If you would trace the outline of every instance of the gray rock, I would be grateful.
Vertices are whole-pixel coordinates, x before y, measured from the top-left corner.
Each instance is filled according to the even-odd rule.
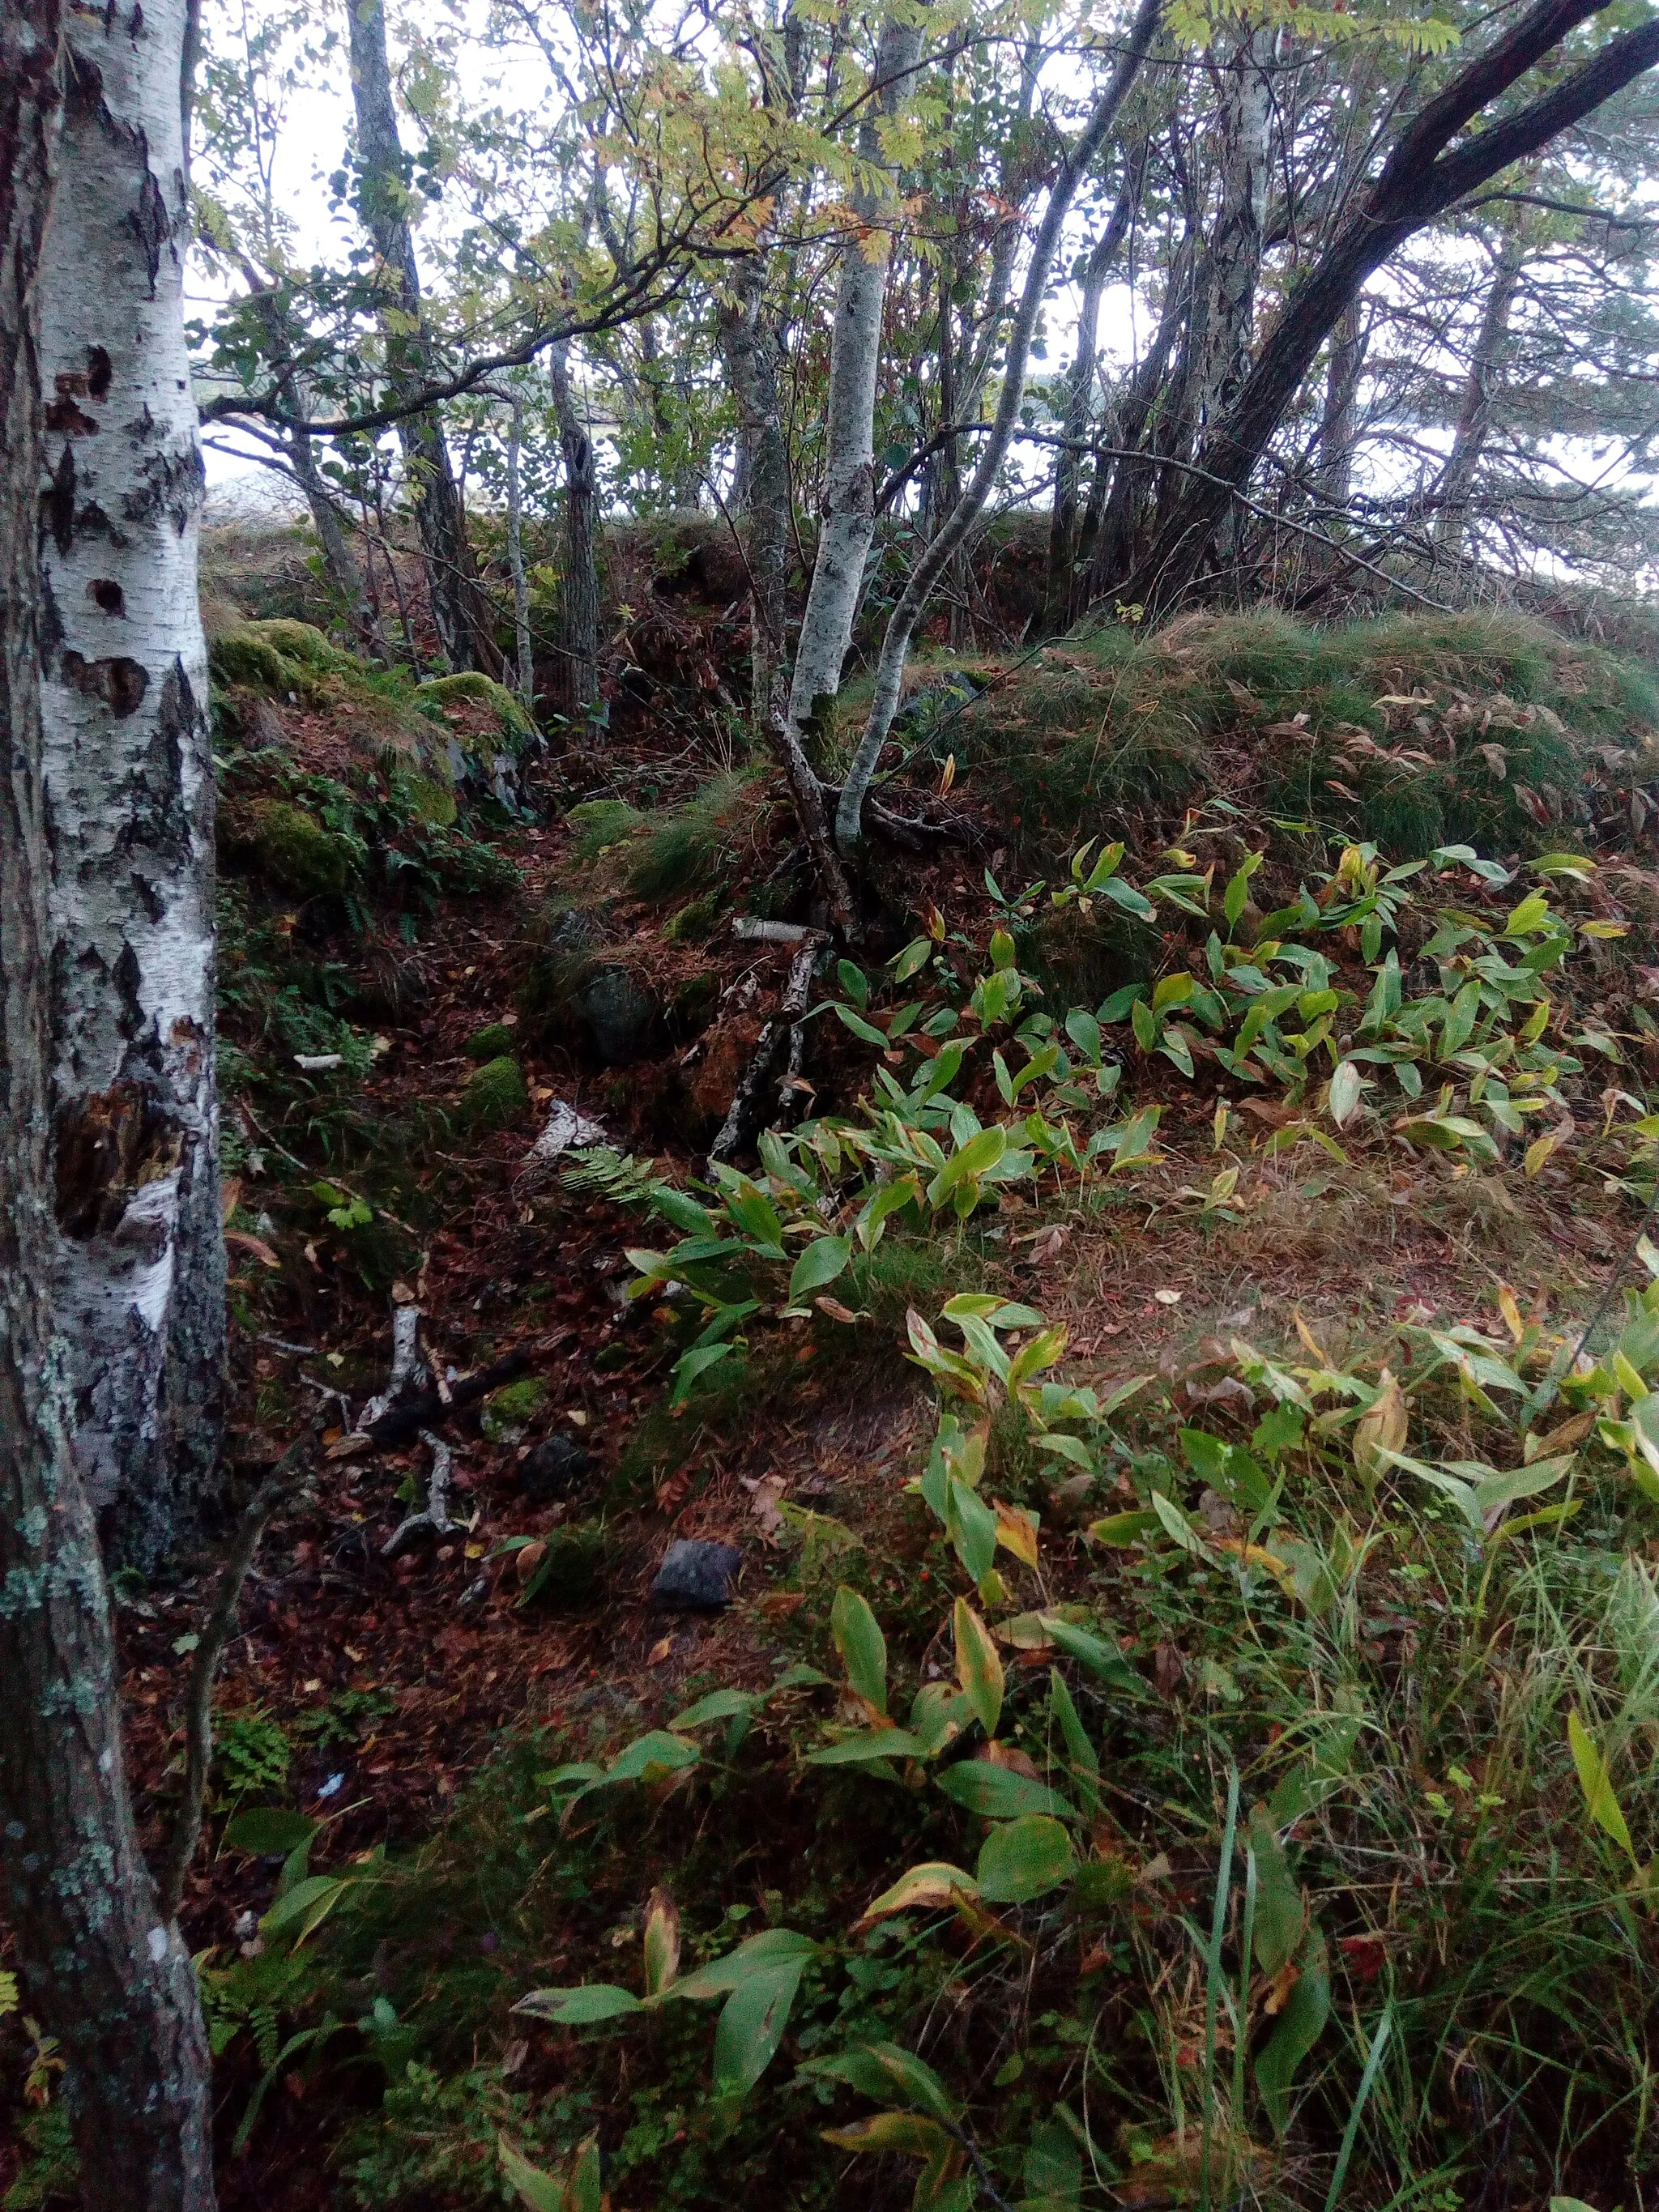
[[[524,1496],[532,1504],[552,1503],[567,1498],[582,1477],[591,1472],[595,1463],[592,1455],[563,1434],[551,1435],[529,1452],[520,1469]]]
[[[677,1609],[714,1610],[730,1602],[743,1557],[736,1548],[719,1542],[681,1539],[671,1543],[652,1586],[652,1598],[657,1605]]]
[[[607,1064],[627,1063],[644,1057],[656,1041],[661,1018],[659,1002],[629,969],[618,966],[599,968],[581,986],[579,1002],[601,1060]]]

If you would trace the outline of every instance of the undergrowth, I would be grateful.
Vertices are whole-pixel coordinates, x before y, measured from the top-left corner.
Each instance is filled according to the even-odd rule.
[[[1086,1218],[1134,1198],[1188,1224],[1249,1224],[1291,1153],[1344,1190],[1392,1158],[1458,1192],[1571,1194],[1598,1181],[1637,1214],[1651,1200],[1656,1138],[1640,1069],[1654,1031],[1615,951],[1631,927],[1604,872],[1579,852],[1545,852],[1522,871],[1458,847],[1394,866],[1361,844],[1268,896],[1269,863],[1248,849],[1231,871],[1090,842],[1056,882],[994,899],[986,941],[935,913],[880,977],[844,961],[822,1012],[874,1054],[861,1107],[763,1137],[758,1167],[686,1188],[649,1163],[590,1149],[570,1182],[656,1225],[629,1255],[672,1379],[613,1479],[612,1504],[642,1497],[705,1436],[787,1415],[804,1352],[854,1395],[900,1346],[937,1395],[916,1451],[862,1494],[858,1520],[784,1498],[775,1548],[746,1592],[753,1663],[688,1682],[666,1711],[592,1682],[538,1736],[505,1743],[450,1827],[420,1854],[327,1866],[326,1829],[300,1820],[258,1956],[208,1962],[215,2015],[234,2040],[270,2014],[260,2063],[322,2090],[352,2069],[385,2085],[340,2158],[358,2203],[705,2206],[738,2192],[789,2205],[1431,2207],[1578,2196],[1624,2203],[1650,2169],[1659,1686],[1659,1248],[1597,1345],[1570,1307],[1522,1306],[1504,1282],[1477,1320],[1430,1313],[1337,1337],[1316,1316],[1285,1345],[1237,1333],[1205,1340],[1183,1370],[1071,1376],[1066,1332],[1001,1290],[1005,1224]],[[1142,966],[1095,1006],[1040,997],[1021,950],[1042,920],[1113,913],[1141,931]],[[1175,1120],[1209,1128],[1209,1163],[1164,1148]],[[231,1824],[228,1848],[276,1848],[278,1833]]]

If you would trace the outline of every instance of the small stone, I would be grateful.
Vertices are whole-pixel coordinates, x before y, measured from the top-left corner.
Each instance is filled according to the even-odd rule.
[[[554,1434],[533,1448],[524,1460],[520,1471],[522,1488],[526,1499],[534,1504],[556,1502],[568,1496],[581,1477],[591,1472],[595,1463],[592,1455],[564,1434]]]
[[[714,1610],[730,1603],[743,1555],[732,1547],[713,1541],[682,1539],[671,1543],[652,1586],[651,1596],[657,1605],[678,1609]]]
[[[626,967],[605,965],[593,973],[580,989],[579,1004],[592,1033],[599,1058],[607,1065],[629,1063],[645,1056],[655,1042],[662,1016],[657,1000]]]

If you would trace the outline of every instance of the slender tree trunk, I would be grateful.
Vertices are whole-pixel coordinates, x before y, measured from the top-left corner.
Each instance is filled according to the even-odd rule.
[[[117,1555],[153,1567],[188,1528],[216,1474],[222,1418],[224,1261],[219,1212],[215,1056],[214,800],[205,652],[197,605],[197,538],[203,476],[182,322],[181,290],[186,226],[179,86],[186,0],[139,9],[123,2],[108,10],[66,16],[67,83],[60,191],[42,261],[40,307],[50,488],[43,501],[45,785],[53,870],[51,910],[59,1320],[74,1350],[77,1448],[87,1489]]]
[[[1649,22],[1612,36],[1577,67],[1558,73],[1538,96],[1474,132],[1467,128],[1610,0],[1538,0],[1489,47],[1472,58],[1401,132],[1375,182],[1292,293],[1231,406],[1206,440],[1198,459],[1204,473],[1191,477],[1139,570],[1121,588],[1156,613],[1177,605],[1204,569],[1216,536],[1333,328],[1367,279],[1405,240],[1515,162],[1534,155],[1659,62],[1659,23]]]
[[[1453,445],[1436,490],[1437,510],[1432,535],[1437,548],[1455,556],[1462,553],[1468,523],[1470,497],[1489,437],[1510,343],[1510,319],[1528,252],[1517,232],[1507,231],[1493,269],[1467,376]]]
[[[881,195],[862,185],[853,195],[854,210],[865,231],[843,250],[833,329],[825,434],[827,451],[818,544],[795,660],[787,719],[798,738],[806,732],[821,702],[834,701],[850,639],[875,522],[874,410],[883,311],[890,254]],[[896,113],[907,95],[922,43],[920,26],[889,18],[882,26],[874,74],[881,88],[860,126],[858,148],[860,163],[872,170],[883,160],[878,122]]]
[[[1350,496],[1358,423],[1358,397],[1368,343],[1361,299],[1356,295],[1340,317],[1331,343],[1319,441],[1316,486],[1321,498],[1334,507],[1345,507]]]
[[[599,596],[598,570],[598,482],[592,441],[577,404],[569,373],[568,344],[561,342],[549,350],[548,372],[559,428],[565,472],[566,536],[560,684],[564,710],[574,720],[587,717],[599,696]]]
[[[1095,161],[1140,68],[1158,23],[1163,0],[1141,0],[1120,59],[1055,179],[1033,248],[1022,297],[1009,334],[999,408],[974,475],[956,510],[919,559],[889,619],[878,662],[871,712],[842,790],[835,823],[836,842],[844,854],[854,851],[860,836],[864,802],[898,703],[910,641],[931,592],[981,509],[1000,471],[1018,422],[1033,336],[1065,219],[1079,187]]]
[[[1071,617],[1079,520],[1079,489],[1083,456],[1073,448],[1087,438],[1096,376],[1099,312],[1106,282],[1129,226],[1139,198],[1146,153],[1144,145],[1132,159],[1110,216],[1085,264],[1079,310],[1076,354],[1068,379],[1064,435],[1074,444],[1058,453],[1050,525],[1045,623],[1048,628],[1063,628]]]
[[[46,226],[61,94],[59,0],[20,0],[0,9],[0,1795],[6,1910],[29,2003],[65,2060],[64,2086],[88,2212],[212,2212],[209,2058],[193,1968],[176,1925],[161,1925],[135,1836],[125,1779],[110,1614],[94,1519],[75,1459],[71,1382],[53,1309],[55,1258],[50,1106],[49,836],[43,788],[41,645],[54,617],[40,566],[40,489],[46,462],[36,276]],[[139,112],[156,125],[155,153],[179,157],[179,68],[184,0],[156,0],[139,27],[125,9],[76,25],[72,82],[82,120],[63,195],[100,200],[106,220],[131,179],[128,127]],[[136,104],[126,94],[163,79],[170,129],[153,98]],[[86,157],[95,151],[115,178],[112,200]],[[87,50],[100,37],[124,50],[117,58]],[[86,132],[87,108],[94,98],[102,130]],[[125,303],[99,294],[114,324]]]
[[[398,327],[385,331],[387,380],[399,394],[420,386],[432,367],[423,325],[419,277],[408,212],[409,194],[393,102],[382,0],[348,0],[350,62],[362,175],[359,206],[376,249]],[[477,578],[452,461],[435,409],[407,417],[398,427],[424,557],[432,612],[441,650],[453,668],[477,668],[498,677],[505,672],[494,640],[492,614]]]
[[[784,666],[789,483],[787,447],[778,382],[778,335],[766,307],[767,254],[757,250],[737,264],[731,298],[720,307],[718,322],[720,347],[738,416],[738,447],[745,556],[750,587],[752,725],[763,735],[769,728],[775,690]]]
[[[520,468],[524,411],[522,393],[514,391],[507,458],[507,553],[514,598],[516,666],[519,693],[526,712],[534,714],[534,681],[528,586],[523,556]]]

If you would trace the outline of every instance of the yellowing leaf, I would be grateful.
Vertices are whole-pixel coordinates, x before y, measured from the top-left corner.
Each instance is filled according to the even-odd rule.
[[[653,1888],[648,1899],[643,1940],[645,1984],[647,1996],[659,1996],[671,1986],[678,1975],[681,1939],[680,1917],[674,1899],[665,1887]]]
[[[1038,1537],[1036,1522],[1031,1514],[999,1500],[994,1502],[997,1523],[997,1543],[1028,1566],[1035,1570],[1038,1564]]]
[[[1528,1177],[1535,1176],[1564,1140],[1558,1131],[1548,1131],[1532,1142],[1528,1147],[1524,1156],[1524,1170]]]
[[[929,1862],[913,1868],[872,1902],[855,1926],[860,1931],[881,1918],[912,1910],[936,1909],[950,1905],[959,1899],[976,1897],[979,1887],[974,1876],[948,1863]]]
[[[980,1720],[988,1737],[994,1737],[1002,1706],[1005,1678],[1000,1658],[987,1626],[964,1598],[958,1598],[953,1609],[957,1680],[975,1717]]]
[[[1383,1368],[1376,1398],[1355,1425],[1352,1448],[1355,1468],[1368,1486],[1375,1484],[1385,1463],[1382,1454],[1402,1451],[1407,1437],[1408,1418],[1405,1396],[1389,1369]]]

